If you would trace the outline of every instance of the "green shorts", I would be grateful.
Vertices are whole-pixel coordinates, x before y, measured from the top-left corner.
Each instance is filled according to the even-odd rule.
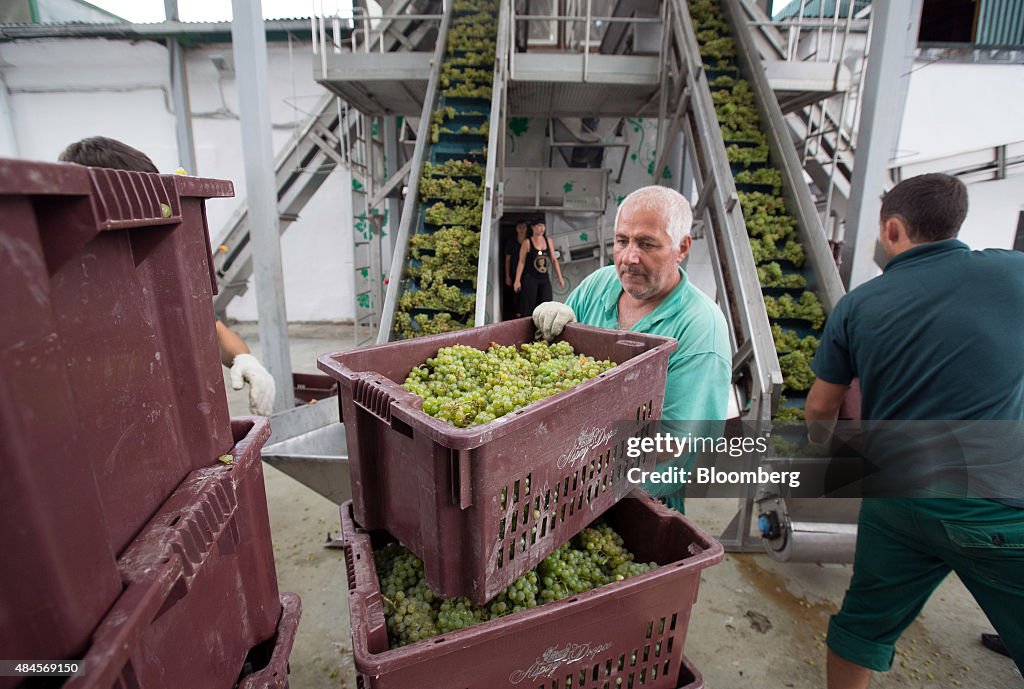
[[[845,660],[876,671],[888,671],[894,658],[894,643],[916,617],[933,591],[950,571],[955,571],[1001,635],[1018,667],[1024,667],[1024,510],[983,499],[864,499],[861,510],[853,575],[840,612],[830,619],[827,642],[830,649]]]

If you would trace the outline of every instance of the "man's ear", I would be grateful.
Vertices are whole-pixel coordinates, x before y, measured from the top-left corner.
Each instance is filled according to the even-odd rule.
[[[898,217],[894,216],[886,219],[882,226],[882,232],[884,232],[886,240],[891,244],[897,244],[903,239],[909,239],[907,232],[907,227]]]
[[[678,262],[682,262],[688,254],[691,248],[692,243],[692,239],[690,235],[686,235],[680,243],[679,249]]]

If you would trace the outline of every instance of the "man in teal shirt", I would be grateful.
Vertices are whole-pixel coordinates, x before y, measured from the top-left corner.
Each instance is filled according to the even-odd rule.
[[[691,248],[692,211],[685,197],[668,187],[651,186],[638,189],[625,198],[617,212],[614,241],[614,264],[591,273],[569,296],[566,303],[548,302],[537,307],[532,317],[545,338],[555,338],[568,322],[577,321],[591,326],[647,333],[675,338],[679,345],[669,359],[662,416],[663,422],[719,422],[726,419],[731,380],[731,354],[727,326],[723,313],[713,301],[691,283],[680,265]],[[650,483],[644,487],[680,512],[684,511],[685,485]],[[714,435],[720,433],[721,423],[668,424],[670,433],[675,427],[675,434]],[[696,457],[692,454],[681,457],[674,465],[690,470]],[[670,464],[659,464],[661,470]]]
[[[1024,416],[1024,320],[1024,254],[1006,250],[973,251],[956,238],[969,206],[966,187],[956,178],[939,174],[927,174],[902,181],[882,198],[879,239],[888,261],[882,274],[844,295],[830,315],[812,365],[817,377],[805,404],[811,442],[827,442],[848,384],[857,377],[863,394],[861,416],[865,422],[902,421],[900,431],[915,442],[898,458],[882,452],[881,459],[898,462],[895,473],[906,472],[911,461],[935,469],[933,490],[941,487],[948,458],[981,463],[966,497],[915,499],[896,489],[896,497],[865,497],[861,507],[852,579],[839,612],[831,618],[827,635],[829,689],[866,689],[873,671],[888,671],[894,659],[896,641],[917,616],[934,589],[954,570],[1000,633],[1011,656],[1024,668],[1024,500],[1019,481],[1024,468],[1019,445],[999,447],[1004,434],[1016,437]],[[970,428],[969,442],[979,443],[982,453],[951,443],[932,450],[934,428]]]

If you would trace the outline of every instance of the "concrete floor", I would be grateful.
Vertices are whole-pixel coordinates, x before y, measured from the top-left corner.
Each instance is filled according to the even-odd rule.
[[[824,687],[824,636],[830,614],[837,610],[852,572],[849,565],[784,564],[760,554],[727,554],[723,562],[705,571],[684,650],[704,676],[707,689],[807,689]],[[342,551],[323,548],[327,532],[339,530],[338,507],[270,466],[264,466],[278,577],[281,590],[298,592],[305,608],[291,660],[290,688],[355,687]],[[980,646],[978,634],[992,629],[979,607],[954,574],[943,583],[899,643],[895,665],[889,673],[875,675],[874,688],[915,687],[1001,689],[1024,686],[1011,661]],[[292,326],[291,353],[295,372],[316,372],[316,355],[352,347],[352,326]],[[735,500],[705,499],[688,501],[688,514],[698,525],[718,535],[735,511]],[[245,392],[232,392],[225,378],[232,415],[248,414]],[[242,324],[236,327],[258,355],[258,340],[255,326]]]

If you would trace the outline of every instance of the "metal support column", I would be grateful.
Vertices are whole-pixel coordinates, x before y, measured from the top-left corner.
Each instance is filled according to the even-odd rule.
[[[1,73],[0,74],[0,156],[14,158],[19,157],[18,152],[17,140],[14,129],[9,91]]]
[[[923,0],[913,0],[909,3],[881,0],[872,4],[873,25],[864,88],[856,163],[851,184],[851,195],[846,219],[841,276],[848,290],[874,277],[878,272],[875,257],[880,207],[880,195],[883,190],[889,163],[898,140],[919,26]]]
[[[232,26],[233,53],[236,67],[248,209],[252,246],[262,359],[277,383],[274,410],[281,411],[293,406],[292,373],[288,341],[273,150],[267,81],[267,52],[261,0],[232,0],[233,17]]]
[[[399,135],[398,117],[393,116],[384,117],[384,145],[386,168],[384,178],[388,179],[404,166],[404,163]],[[393,253],[392,237],[397,227],[401,213],[402,186],[399,182],[398,192],[390,195],[385,202],[385,206],[387,213],[387,221],[385,225],[386,236],[382,235],[380,248],[382,265],[387,266],[391,264]],[[413,172],[419,175],[419,170]]]
[[[176,122],[176,134],[179,164],[189,175],[198,175],[198,169],[196,161],[191,116],[185,49],[177,39],[169,38],[167,44],[170,66],[171,93]],[[177,0],[164,0],[166,21],[178,21],[179,17]]]

